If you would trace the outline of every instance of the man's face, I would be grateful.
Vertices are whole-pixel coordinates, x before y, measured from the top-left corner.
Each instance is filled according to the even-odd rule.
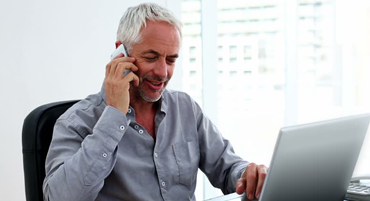
[[[163,91],[173,74],[176,60],[178,56],[180,47],[180,35],[177,29],[165,22],[159,22],[147,21],[147,26],[141,30],[142,42],[132,47],[131,56],[137,59],[135,63],[139,70],[134,73],[140,78],[140,83],[138,87],[131,85],[131,90],[136,94],[140,95],[145,101],[152,102],[159,100]]]

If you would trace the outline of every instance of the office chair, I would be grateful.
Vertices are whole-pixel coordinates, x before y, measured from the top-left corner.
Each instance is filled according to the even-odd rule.
[[[22,144],[23,160],[25,184],[26,201],[43,201],[42,183],[45,177],[45,160],[52,137],[53,128],[56,121],[59,117],[62,114],[70,107],[79,100],[73,100],[71,101],[66,101],[51,103],[40,106],[32,111],[25,119],[24,121],[22,133]]]

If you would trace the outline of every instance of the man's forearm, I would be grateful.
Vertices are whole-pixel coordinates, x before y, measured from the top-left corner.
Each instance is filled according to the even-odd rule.
[[[81,134],[74,132],[82,129],[76,128],[70,120],[58,120],[54,129],[55,135],[52,142],[46,163],[46,176],[43,187],[45,200],[94,200],[103,186],[104,180],[111,172],[116,162],[117,158],[116,154],[117,146],[128,126],[122,124],[122,119],[118,122],[110,117],[113,117],[116,109],[109,107],[103,113],[100,120],[96,123],[92,134],[87,134],[85,138],[81,138]]]

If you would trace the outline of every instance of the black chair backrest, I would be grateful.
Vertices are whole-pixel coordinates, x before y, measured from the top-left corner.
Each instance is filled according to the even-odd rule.
[[[25,118],[22,133],[22,144],[23,160],[25,184],[26,198],[27,201],[43,201],[42,185],[45,177],[45,160],[49,147],[52,138],[53,128],[56,121],[59,117],[62,114],[70,107],[79,100],[74,100],[72,101],[65,101],[46,104],[35,109]]]

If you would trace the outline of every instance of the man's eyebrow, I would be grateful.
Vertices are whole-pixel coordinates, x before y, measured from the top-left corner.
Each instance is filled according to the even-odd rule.
[[[150,49],[151,50],[148,50],[142,53],[144,54],[148,54],[149,53],[153,54],[160,55],[160,53],[154,50]]]
[[[151,49],[149,50],[148,50],[142,53],[144,54],[148,54],[149,53],[157,55],[161,55],[159,52]],[[167,56],[173,58],[177,58],[180,56],[178,54],[174,54],[173,55],[169,55]]]
[[[174,58],[178,58],[180,56],[177,54],[173,54],[175,55],[169,55],[168,57]]]

